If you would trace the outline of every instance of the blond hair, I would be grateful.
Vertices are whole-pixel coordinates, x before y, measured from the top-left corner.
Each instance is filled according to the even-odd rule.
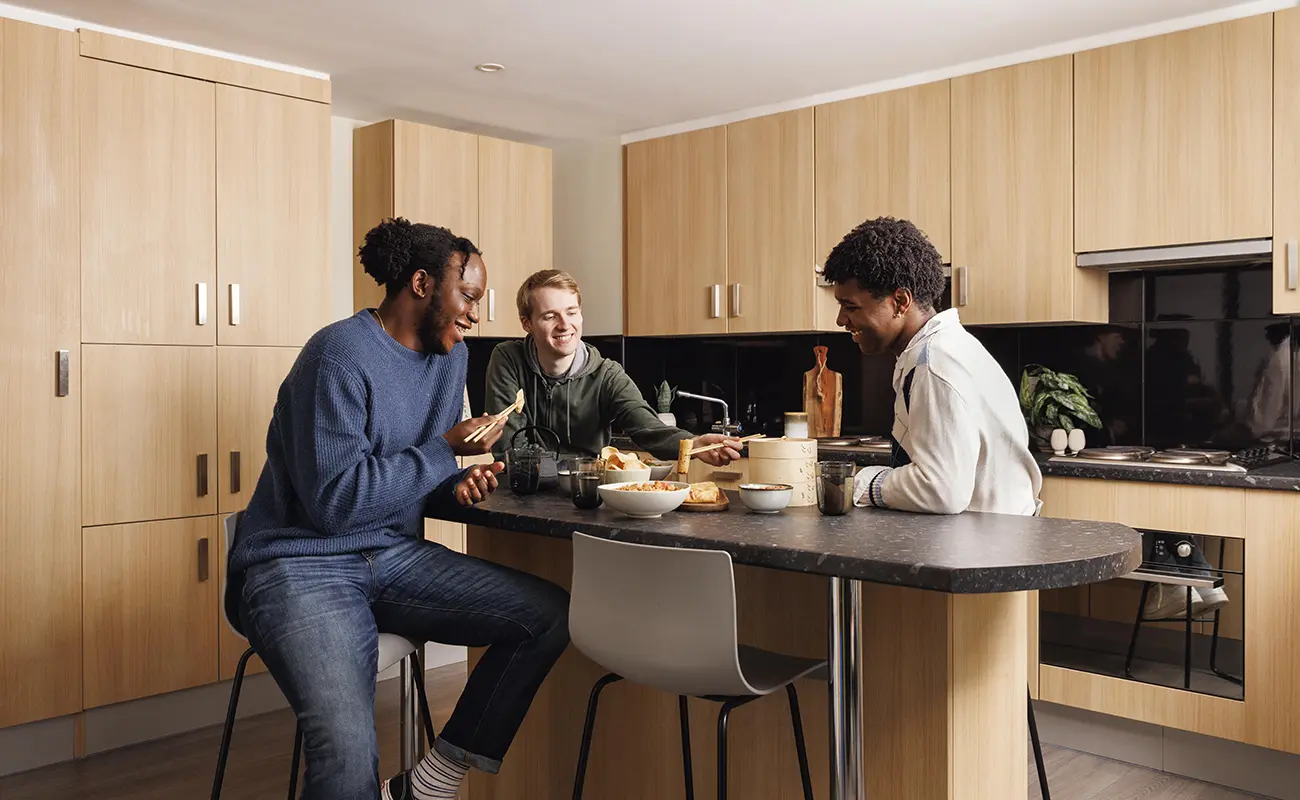
[[[576,281],[567,273],[556,270],[543,270],[535,273],[528,277],[519,288],[516,298],[517,309],[521,318],[530,319],[533,311],[533,292],[538,289],[547,288],[554,288],[574,293],[577,297],[579,306],[581,303],[581,291]]]

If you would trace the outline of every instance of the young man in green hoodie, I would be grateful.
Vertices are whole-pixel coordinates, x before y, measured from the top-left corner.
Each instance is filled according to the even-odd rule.
[[[534,273],[520,286],[516,300],[525,338],[501,343],[493,351],[486,375],[486,400],[488,409],[502,409],[513,403],[520,388],[526,397],[524,416],[509,416],[503,435],[494,448],[494,456],[502,459],[515,433],[526,424],[547,427],[558,435],[563,454],[597,455],[611,440],[611,424],[617,424],[637,447],[661,459],[677,459],[679,441],[693,438],[695,447],[724,442],[726,446],[694,457],[718,467],[740,458],[741,445],[734,439],[716,433],[699,436],[661,422],[621,366],[581,341],[582,327],[581,293],[572,276],[552,269]]]

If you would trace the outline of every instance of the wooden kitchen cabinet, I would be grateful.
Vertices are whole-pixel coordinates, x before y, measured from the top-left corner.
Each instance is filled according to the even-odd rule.
[[[1274,279],[1273,284],[1273,312],[1277,314],[1300,314],[1300,93],[1295,90],[1300,84],[1300,8],[1277,11],[1274,17],[1274,29],[1273,138],[1274,170],[1272,186],[1273,210]]]
[[[201,81],[82,57],[77,64],[81,172],[80,223],[81,284],[86,302],[82,309],[82,341],[95,343],[166,344],[198,345],[216,342],[216,219],[214,85]]]
[[[218,510],[224,514],[245,508],[259,479],[266,460],[265,446],[269,425],[280,387],[299,355],[298,348],[246,347],[218,347],[217,352],[217,424],[218,446],[215,454],[217,481]]]
[[[204,517],[85,528],[82,563],[84,639],[84,677],[85,708],[91,708],[201,685],[218,680],[218,623],[220,583],[214,551],[220,542],[218,517]]]
[[[1267,237],[1271,234],[1273,127],[1273,15],[1265,14],[1078,53],[1074,58],[1076,250],[1081,252]],[[1279,47],[1283,70],[1294,70],[1285,47]],[[1293,84],[1278,80],[1278,98],[1292,91]]]
[[[843,236],[865,220],[887,215],[912,221],[931,239],[945,262],[951,261],[950,151],[950,81],[944,81],[816,106],[816,262],[820,265]],[[816,292],[816,330],[840,331],[834,322],[839,310],[830,287],[819,286]]]
[[[479,244],[479,136],[400,120],[387,120],[356,129],[353,134],[353,256],[362,244],[366,233],[385,218],[400,216],[418,222],[442,226]],[[384,297],[384,289],[361,269],[358,259],[354,271],[354,310],[377,307]],[[489,282],[494,279],[489,260]]]
[[[128,345],[85,345],[82,349],[83,364],[82,401],[82,523],[88,526],[213,514],[217,512],[217,407],[216,362],[217,347],[167,347]]]
[[[77,236],[78,172],[75,94],[75,38],[73,33],[0,19],[0,197],[5,209],[5,224],[0,227],[4,290],[0,292],[0,394],[4,399],[4,413],[0,418],[0,595],[0,722],[0,728],[75,713],[81,706],[81,586],[80,475],[80,286]],[[60,351],[67,354],[66,393],[57,381]]]
[[[1014,324],[1055,322],[1104,322],[1108,319],[1106,274],[1076,268],[1073,248],[1071,58],[1063,56],[952,79],[951,88],[952,118],[952,298],[964,324]]]
[[[330,143],[330,105],[231,86],[216,85],[216,177],[217,343],[224,345],[299,346],[331,320],[329,263]]]
[[[523,334],[515,301],[517,290],[524,280],[535,272],[553,267],[552,152],[546,148],[483,136],[479,138],[479,247],[488,270],[488,293],[480,312],[479,335],[496,337],[518,337]]]
[[[717,127],[629,144],[625,148],[625,243],[626,255],[624,293],[626,334],[631,336],[716,334],[726,332],[725,299],[727,276],[727,210],[726,127]]]
[[[733,333],[763,333],[812,330],[813,326],[814,287],[814,114],[811,108],[766,116],[726,126],[727,206],[727,331]]]

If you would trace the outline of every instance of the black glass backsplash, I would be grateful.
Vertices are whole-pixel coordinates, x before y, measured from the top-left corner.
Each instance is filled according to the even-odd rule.
[[[1113,274],[1110,279],[1110,325],[1084,326],[970,328],[1017,385],[1025,365],[1039,364],[1078,376],[1093,395],[1103,430],[1087,430],[1089,444],[1145,444],[1158,447],[1207,446],[1234,449],[1268,443],[1290,448],[1294,431],[1300,430],[1300,409],[1292,401],[1300,319],[1271,315],[1272,270],[1264,268]],[[846,333],[766,336],[661,338],[587,337],[606,357],[621,361],[652,406],[660,381],[694,393],[722,397],[746,431],[780,435],[785,411],[802,410],[802,375],[815,366],[814,346],[829,347],[828,366],[844,376],[843,433],[887,435],[893,418],[892,358],[862,356]],[[682,398],[671,407],[681,428],[705,432],[721,415],[717,406]],[[498,340],[470,340],[470,394],[475,411],[481,409],[487,359]]]

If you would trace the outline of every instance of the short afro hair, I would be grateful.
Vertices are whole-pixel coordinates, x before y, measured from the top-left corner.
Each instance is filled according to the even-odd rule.
[[[392,296],[401,290],[416,271],[423,270],[433,278],[435,287],[440,288],[453,255],[458,253],[462,256],[461,274],[470,255],[482,254],[469,239],[457,236],[446,228],[413,222],[401,217],[384,220],[368,232],[358,253],[363,269]]]
[[[861,288],[880,300],[899,289],[908,289],[919,307],[933,309],[943,296],[945,281],[941,256],[925,234],[911,222],[890,217],[881,217],[863,222],[852,230],[833,248],[824,265],[823,277],[831,283],[842,284],[855,279]]]

